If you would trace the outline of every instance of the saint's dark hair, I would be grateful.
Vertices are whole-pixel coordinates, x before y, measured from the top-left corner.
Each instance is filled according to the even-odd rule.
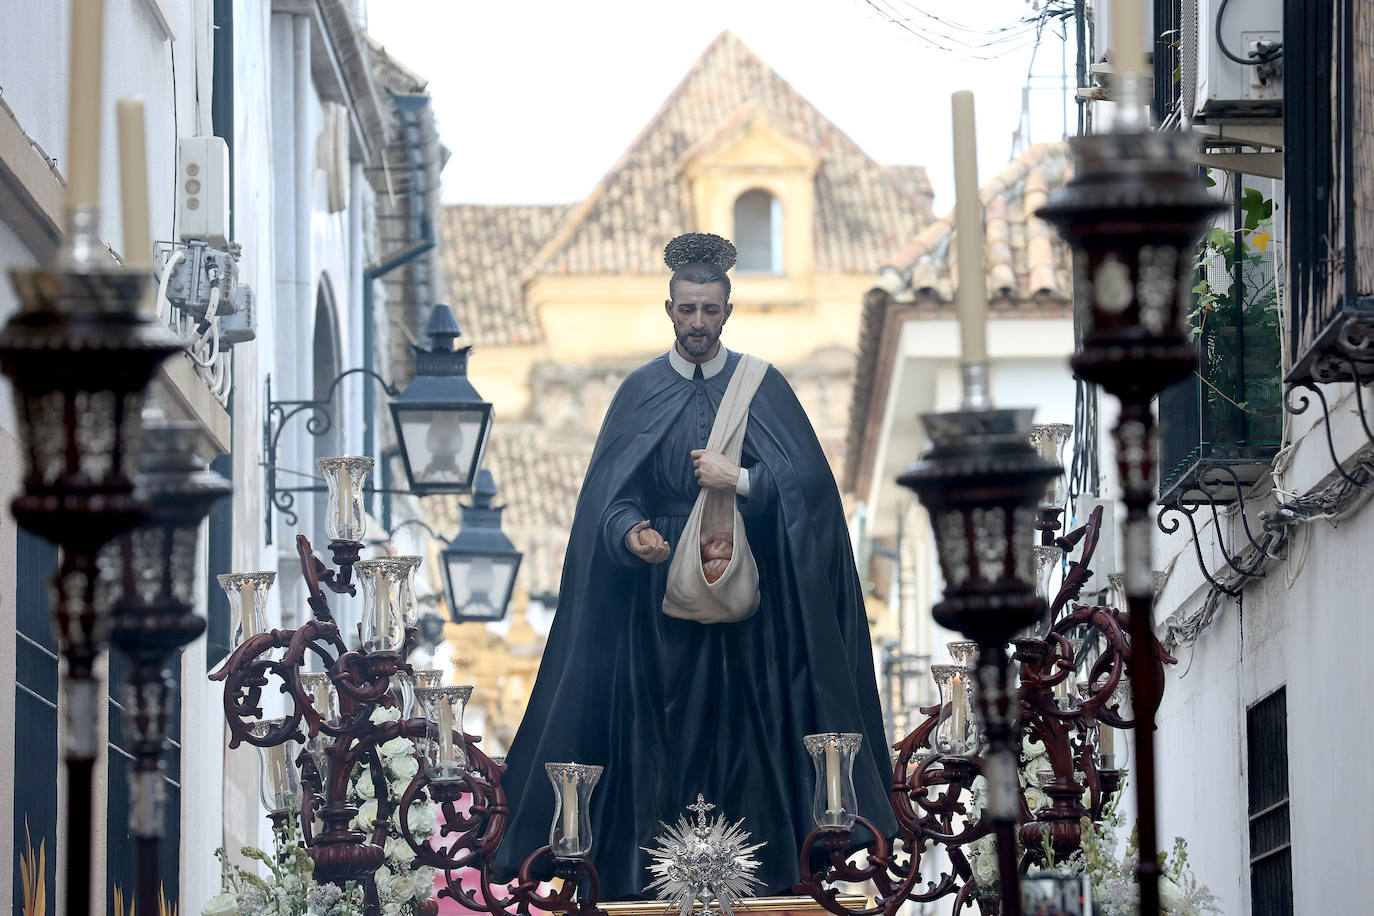
[[[669,285],[670,300],[675,298],[674,286],[679,280],[697,284],[720,283],[724,286],[725,303],[729,303],[731,291],[731,282],[725,270],[720,269],[717,265],[700,262],[696,262],[683,265],[673,272]]]
[[[736,262],[736,250],[732,243],[718,235],[707,233],[686,233],[675,238],[664,248],[664,261],[673,272],[669,287],[670,299],[674,298],[674,284],[679,280],[700,284],[717,282],[723,284],[727,304],[730,296],[731,284],[727,272]]]

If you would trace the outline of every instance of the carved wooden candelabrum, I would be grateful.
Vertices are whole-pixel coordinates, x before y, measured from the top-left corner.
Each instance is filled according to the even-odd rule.
[[[500,782],[504,766],[483,753],[461,722],[472,687],[438,685],[438,672],[416,672],[407,660],[416,642],[416,606],[413,583],[419,557],[361,558],[363,529],[362,492],[371,459],[344,457],[318,460],[330,492],[326,518],[333,568],[316,557],[305,535],[297,535],[297,549],[312,616],[294,630],[269,629],[264,605],[275,574],[269,571],[220,576],[235,612],[234,651],[211,679],[223,681],[231,748],[246,743],[263,749],[263,804],[276,822],[299,815],[302,843],[314,862],[314,881],[363,886],[366,912],[382,912],[374,874],[381,865],[393,810],[399,833],[414,853],[411,868],[436,868],[446,876],[441,892],[469,908],[503,916],[540,910],[590,916],[599,911],[597,875],[586,857],[591,845],[590,795],[601,768],[572,763],[548,765],[559,803],[549,844],[527,857],[514,883],[491,879],[488,867],[504,835],[508,811]],[[363,585],[363,610],[356,648],[350,649],[331,610],[327,593],[354,596]],[[389,776],[381,755],[393,752],[397,738],[413,742],[414,776],[401,792]],[[353,788],[360,779],[369,781],[376,808],[370,823],[361,823]],[[413,813],[429,803],[440,809],[438,834],[430,838],[412,824]],[[263,700],[280,692],[286,697],[284,715],[269,719]],[[550,874],[564,881],[555,889],[533,876]],[[433,899],[423,905],[428,912],[438,912]]]
[[[1022,875],[1032,864],[1044,864],[1047,843],[1060,862],[1082,847],[1082,818],[1097,822],[1121,782],[1106,729],[1134,729],[1136,720],[1122,708],[1129,680],[1145,672],[1160,678],[1162,665],[1174,661],[1152,636],[1144,660],[1133,655],[1126,613],[1108,606],[1078,603],[1098,541],[1102,511],[1099,506],[1083,524],[1054,541],[1064,554],[1080,548],[1050,605],[1046,632],[1011,639],[1015,676],[1017,768],[1012,789],[1020,851],[1015,872]],[[983,869],[981,846],[993,839],[997,823],[988,813],[990,741],[975,681],[977,642],[950,643],[953,664],[931,666],[941,693],[940,702],[920,710],[927,717],[897,745],[890,801],[899,827],[900,853],[881,837],[868,848],[866,866],[852,863],[852,828],[818,822],[802,854],[803,882],[797,887],[838,916],[891,916],[906,902],[929,903],[949,896],[956,914],[976,905],[984,915],[1006,912],[1000,868]],[[855,910],[840,903],[836,881],[872,881],[879,892],[871,906]],[[922,882],[921,872],[931,870],[937,846],[945,859],[934,879]],[[1095,656],[1080,666],[1078,656],[1086,644]],[[850,822],[870,826],[857,812],[848,811]],[[817,851],[824,852],[822,867],[815,866]]]

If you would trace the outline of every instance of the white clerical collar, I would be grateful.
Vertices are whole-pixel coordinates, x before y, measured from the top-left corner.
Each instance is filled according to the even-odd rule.
[[[689,380],[693,378],[697,364],[682,356],[675,345],[668,352],[668,359],[671,366],[676,371],[684,378]],[[724,368],[730,352],[721,344],[716,356],[704,363],[700,364],[704,379],[711,379]]]

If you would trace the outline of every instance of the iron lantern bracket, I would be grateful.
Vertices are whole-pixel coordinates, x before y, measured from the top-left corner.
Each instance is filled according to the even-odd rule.
[[[287,425],[298,414],[310,412],[304,429],[313,437],[325,436],[334,426],[333,398],[342,379],[355,374],[367,375],[380,385],[390,398],[399,395],[398,389],[375,371],[367,368],[352,368],[342,372],[332,380],[322,399],[273,401],[270,374],[265,379],[265,415],[263,423],[263,454],[261,465],[264,470],[265,492],[264,509],[266,544],[273,544],[273,510],[280,512],[290,526],[298,523],[294,494],[302,492],[324,492],[328,489],[322,485],[287,487],[278,485],[278,445]],[[386,489],[364,486],[364,493],[410,494],[410,489]]]

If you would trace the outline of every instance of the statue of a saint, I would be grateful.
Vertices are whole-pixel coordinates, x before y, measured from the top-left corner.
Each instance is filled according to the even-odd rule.
[[[638,898],[651,879],[642,847],[700,793],[766,843],[757,875],[769,893],[786,893],[798,879],[798,850],[812,825],[813,766],[802,737],[819,732],[860,732],[864,739],[853,771],[860,811],[890,837],[897,832],[887,797],[891,770],[862,595],[837,485],[810,423],[786,379],[770,366],[750,405],[740,464],[705,448],[716,412],[741,356],[723,347],[720,334],[732,311],[728,270],[734,263],[734,246],[717,236],[690,233],[671,242],[664,256],[673,272],[665,307],[677,337],[671,350],[629,374],[609,406],[576,507],[555,617],[527,711],[509,752],[504,780],[512,817],[496,865],[512,872],[526,854],[547,843],[555,798],[543,765],[554,760],[601,764],[605,769],[592,799],[593,861],[599,873],[603,900]],[[742,622],[709,624],[668,617],[662,609],[671,552],[699,547],[678,542],[701,487],[733,492],[759,571],[759,610]],[[797,329],[825,340],[823,326]]]

